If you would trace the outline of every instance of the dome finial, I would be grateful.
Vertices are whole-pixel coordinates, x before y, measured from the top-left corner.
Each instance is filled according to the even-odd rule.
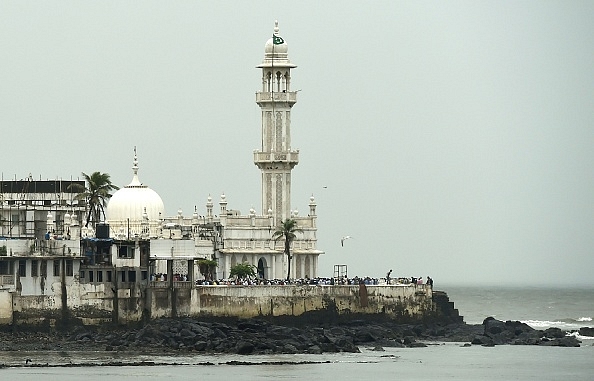
[[[139,167],[138,164],[137,151],[136,146],[134,146],[134,154],[132,170],[133,168],[133,177],[132,182],[128,185],[131,186],[140,186],[143,184],[139,182],[138,175],[138,171]]]
[[[136,146],[134,146],[134,153],[133,166],[132,168],[135,176],[137,175],[138,171],[138,164],[137,153]]]
[[[275,20],[274,34],[278,34],[279,32],[278,20]]]

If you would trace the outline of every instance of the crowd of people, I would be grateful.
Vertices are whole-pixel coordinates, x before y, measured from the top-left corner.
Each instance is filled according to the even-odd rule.
[[[386,284],[393,284],[416,285],[421,285],[426,284],[433,288],[433,280],[431,277],[427,276],[425,281],[423,281],[423,277],[412,277],[408,278],[404,277],[395,278],[391,278],[392,270],[391,268],[387,274],[385,280]]]
[[[286,280],[287,279],[242,278],[230,278],[210,280],[208,279],[199,279],[195,281],[195,285],[220,285],[233,286],[237,285],[242,286],[256,286],[303,285],[327,286],[340,285],[357,285],[361,284],[368,285],[404,285],[413,286],[426,284],[432,287],[433,283],[432,277],[427,276],[424,281],[422,277],[405,277],[391,278],[392,269],[387,274],[385,278],[363,277],[356,276],[351,278],[344,276],[330,277],[302,278]],[[165,282],[168,277],[166,273],[150,274],[150,281]],[[173,281],[178,282],[186,282],[190,280],[188,275],[177,273],[173,275]]]
[[[165,273],[159,273],[157,274],[151,274],[150,279],[150,281],[167,281],[167,274]],[[177,282],[178,281],[189,281],[189,278],[187,274],[181,274],[177,273],[173,275],[173,280]]]
[[[328,277],[306,278],[292,279],[288,280],[284,279],[243,278],[235,278],[211,280],[202,279],[194,281],[196,285],[223,285],[232,286],[236,285],[245,286],[262,286],[297,285],[331,286],[338,285],[357,285],[361,284],[370,285],[406,285],[413,286],[426,284],[432,287],[434,281],[428,276],[424,282],[422,277],[400,278],[392,278],[388,277],[384,278],[360,277],[356,276],[352,278],[344,276],[338,277]]]
[[[265,279],[259,278],[251,279],[247,278],[231,279],[223,279],[211,281],[207,280],[197,280],[195,285],[242,285],[246,286],[261,285],[357,285],[361,283],[369,285],[375,285],[379,284],[379,279],[370,277],[362,278],[357,277],[353,278],[342,277],[330,278],[319,277],[317,278],[304,278],[285,280],[287,279]]]

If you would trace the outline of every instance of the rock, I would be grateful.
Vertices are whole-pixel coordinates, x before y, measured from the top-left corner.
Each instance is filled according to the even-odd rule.
[[[266,323],[262,321],[251,320],[247,321],[240,321],[237,325],[237,329],[244,331],[257,332],[266,330],[267,323]]]
[[[90,332],[83,332],[85,333],[81,333],[76,336],[75,341],[90,341],[92,338],[92,336]]]
[[[252,353],[254,349],[254,345],[252,343],[244,341],[239,341],[236,346],[236,353],[239,354],[243,355],[250,354]]]
[[[545,330],[544,331],[544,337],[549,338],[561,338],[565,337],[566,333],[559,328],[553,327],[552,327]]]
[[[376,341],[376,339],[368,330],[364,330],[362,331],[357,331],[355,335],[354,341],[358,343],[364,343]]]
[[[333,323],[314,324],[307,321],[273,319],[262,321],[258,319],[243,320],[214,319],[202,320],[189,318],[177,319],[166,318],[151,321],[139,329],[109,326],[93,328],[77,326],[68,334],[57,334],[22,332],[0,332],[0,349],[20,351],[29,350],[55,350],[66,351],[89,350],[161,352],[166,350],[253,354],[360,352],[358,345],[365,345],[368,350],[380,350],[386,347],[420,347],[427,346],[421,340],[468,342],[474,345],[491,346],[505,344],[518,345],[579,346],[580,342],[574,337],[566,337],[564,332],[558,329],[536,330],[526,324],[516,321],[503,322],[489,316],[482,324],[469,325],[462,323],[397,324],[387,320],[346,320]],[[594,329],[586,327],[579,331],[581,335],[594,337]]]
[[[488,336],[482,335],[480,336],[475,336],[471,343],[471,344],[475,345],[490,346],[494,346],[495,344],[492,338]]]
[[[594,328],[590,327],[581,327],[579,330],[579,335],[584,336],[590,337],[594,337]]]
[[[197,351],[204,351],[207,349],[208,345],[209,344],[205,341],[196,341],[194,344],[193,349]]]
[[[321,354],[323,353],[321,349],[318,345],[312,345],[312,346],[308,348],[307,352],[313,354]]]
[[[288,354],[294,354],[298,353],[298,349],[293,345],[289,343],[288,343],[284,345],[283,348],[282,352]]]
[[[484,330],[484,334],[487,335],[497,335],[505,331],[505,324],[503,321],[497,320],[492,317],[487,317],[483,322]]]
[[[581,343],[578,339],[573,336],[567,336],[560,338],[556,338],[552,340],[544,339],[541,341],[539,345],[546,346],[572,347],[580,347],[580,343]]]

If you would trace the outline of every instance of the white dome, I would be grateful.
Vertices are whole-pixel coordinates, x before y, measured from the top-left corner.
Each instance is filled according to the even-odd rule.
[[[149,221],[158,221],[164,214],[164,205],[160,196],[154,191],[139,181],[137,173],[138,171],[138,164],[136,155],[135,154],[133,167],[134,175],[131,183],[115,192],[109,200],[106,211],[106,215],[108,223],[126,221],[142,221],[144,212],[146,211]]]
[[[286,42],[279,34],[278,21],[275,22],[274,32],[272,38],[268,39],[265,45],[265,51],[266,57],[271,57],[273,54],[275,58],[284,58],[286,59],[288,51],[288,46]]]
[[[265,44],[265,53],[263,62],[256,67],[261,68],[274,67],[281,68],[295,68],[297,65],[292,64],[288,58],[288,46],[284,38],[279,35],[278,21],[275,21],[275,25],[273,35]]]
[[[145,209],[148,216],[149,220],[155,221],[159,220],[160,216],[164,215],[164,205],[162,200],[156,192],[146,186],[136,187],[128,186],[120,189],[111,197],[107,206],[106,214],[108,221],[124,221],[128,219],[135,221],[142,221]]]
[[[285,40],[281,37],[275,34],[273,38],[271,38],[266,42],[265,47],[265,52],[267,56],[272,54],[277,55],[282,55],[286,57],[288,50],[288,46]]]

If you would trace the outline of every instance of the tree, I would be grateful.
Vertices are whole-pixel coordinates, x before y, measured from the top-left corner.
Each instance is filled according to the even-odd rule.
[[[203,275],[206,280],[212,280],[213,276],[213,270],[217,267],[218,263],[216,260],[215,260],[202,259],[198,261],[198,265],[200,273]]]
[[[85,227],[87,228],[92,219],[94,225],[100,222],[102,215],[105,219],[105,213],[104,208],[107,204],[107,200],[112,196],[110,192],[119,188],[111,183],[110,175],[106,173],[101,173],[97,171],[93,173],[89,176],[83,172],[82,174],[88,186],[84,187],[78,184],[71,184],[68,188],[80,193],[75,198],[78,200],[86,200],[88,210]]]
[[[255,266],[252,265],[247,263],[240,263],[242,264],[237,264],[230,269],[230,276],[233,277],[235,276],[239,278],[254,278],[256,275],[255,270]]]
[[[284,239],[284,253],[288,259],[288,269],[287,276],[286,280],[289,281],[290,277],[291,267],[291,261],[292,257],[290,251],[290,246],[292,242],[296,237],[296,233],[303,233],[302,229],[298,228],[296,220],[292,219],[286,219],[278,228],[273,234],[272,238],[277,242],[280,239]]]

